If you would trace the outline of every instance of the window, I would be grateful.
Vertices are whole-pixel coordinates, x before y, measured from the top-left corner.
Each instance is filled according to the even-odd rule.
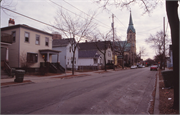
[[[130,39],[132,39],[132,35],[130,35]]]
[[[49,38],[46,37],[45,40],[45,46],[49,46]]]
[[[111,57],[111,53],[112,52],[108,51],[108,56]]]
[[[97,58],[94,58],[94,64],[97,64]]]
[[[16,31],[14,31],[12,32],[13,42],[17,41],[16,40]]]
[[[36,39],[35,43],[36,45],[40,45],[40,36],[38,35],[36,35]]]
[[[27,32],[25,32],[25,42],[29,42],[29,33]]]
[[[38,54],[36,53],[27,53],[27,62],[30,63],[37,63],[38,61]]]

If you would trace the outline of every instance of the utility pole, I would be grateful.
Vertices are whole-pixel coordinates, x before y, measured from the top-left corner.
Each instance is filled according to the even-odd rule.
[[[163,56],[164,54],[163,58],[164,56],[164,62],[163,60],[164,64],[164,71],[165,69],[165,65],[166,61],[165,56],[165,35],[166,37],[165,32],[165,17],[163,17],[163,25],[164,29],[163,27],[164,31],[164,50],[163,54],[164,52]]]
[[[115,58],[114,45],[114,14],[112,14],[112,25],[113,37],[113,55],[114,63],[113,68],[115,71]]]

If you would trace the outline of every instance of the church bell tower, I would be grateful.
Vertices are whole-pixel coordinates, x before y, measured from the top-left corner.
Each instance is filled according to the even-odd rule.
[[[133,24],[131,13],[131,12],[130,10],[130,14],[129,25],[127,31],[127,42],[131,44],[131,49],[129,53],[129,56],[131,65],[134,65],[135,63],[136,49],[136,32],[134,27]]]

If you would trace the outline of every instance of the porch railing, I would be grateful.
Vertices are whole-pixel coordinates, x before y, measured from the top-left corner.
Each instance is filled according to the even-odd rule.
[[[4,68],[6,73],[10,76],[12,75],[12,69],[11,68],[5,60],[4,62]]]
[[[12,44],[13,43],[13,39],[12,35],[4,33],[1,33],[1,42],[9,43]]]

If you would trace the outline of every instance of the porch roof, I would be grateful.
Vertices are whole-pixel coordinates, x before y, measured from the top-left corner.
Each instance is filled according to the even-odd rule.
[[[62,51],[48,49],[43,49],[38,51],[42,54],[45,54],[50,53],[48,54],[54,55],[58,54]]]

